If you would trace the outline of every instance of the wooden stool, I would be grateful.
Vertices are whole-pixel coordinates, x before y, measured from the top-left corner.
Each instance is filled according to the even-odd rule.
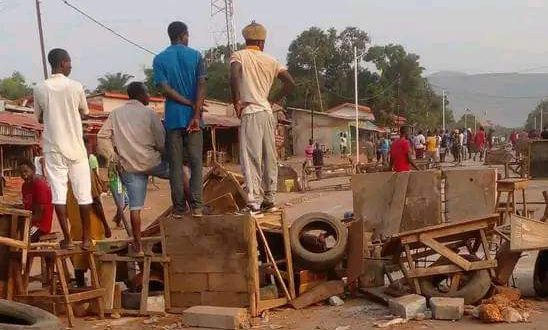
[[[523,215],[528,215],[527,211],[526,193],[525,191],[528,186],[529,180],[525,178],[506,178],[508,179],[497,180],[497,197],[496,204],[497,210],[501,216],[499,225],[502,225],[504,222],[504,214],[508,217],[512,214],[516,214],[515,191],[522,191],[523,205]],[[502,192],[507,194],[506,203],[502,208],[499,204],[502,196]]]
[[[72,327],[74,322],[73,303],[85,301],[94,301],[100,318],[104,319],[104,312],[103,297],[105,290],[101,288],[99,283],[95,261],[92,251],[87,251],[77,248],[73,250],[50,249],[40,250],[32,250],[28,252],[28,261],[24,271],[23,282],[14,298],[15,300],[30,304],[45,303],[52,303],[54,313],[57,304],[63,304],[66,310],[69,326]],[[77,289],[69,288],[68,267],[67,260],[76,255],[81,255],[87,258],[91,274],[91,288]],[[50,284],[48,293],[33,294],[28,292],[28,285],[33,258],[41,258],[46,266],[48,279]],[[60,293],[58,289],[58,283],[60,286]]]

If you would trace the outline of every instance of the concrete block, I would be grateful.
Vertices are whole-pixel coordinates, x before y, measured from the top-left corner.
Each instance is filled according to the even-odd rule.
[[[247,325],[249,322],[247,311],[245,308],[215,307],[213,306],[195,306],[185,310],[183,313],[183,321],[186,326],[221,329],[240,329]]]
[[[464,298],[455,298],[435,297],[431,297],[430,300],[430,307],[432,311],[434,319],[439,320],[459,320],[463,317],[464,313]]]
[[[408,295],[389,300],[389,308],[391,313],[397,316],[407,319],[412,319],[419,313],[425,313],[427,309],[426,298],[420,295],[412,294]]]

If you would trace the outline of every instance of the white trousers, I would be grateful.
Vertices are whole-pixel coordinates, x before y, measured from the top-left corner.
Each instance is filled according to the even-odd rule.
[[[52,192],[53,196],[52,200],[53,204],[60,205],[66,205],[67,198],[68,184],[69,178],[76,199],[79,205],[89,205],[93,203],[91,192],[91,177],[89,164],[87,158],[75,161],[68,159],[60,153],[49,152],[44,155],[47,178],[52,188]]]

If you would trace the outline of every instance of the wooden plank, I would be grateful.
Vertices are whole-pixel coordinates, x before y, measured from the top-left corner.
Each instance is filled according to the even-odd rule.
[[[347,249],[348,253],[347,264],[347,275],[349,284],[356,282],[363,273],[364,247],[364,223],[363,219],[359,219],[356,221],[352,222],[348,228],[348,238]]]
[[[481,229],[492,229],[499,218],[499,214],[493,214],[491,217],[475,219],[468,221],[455,223],[451,223],[425,228],[422,230],[417,230],[401,233],[396,237],[399,237],[402,243],[408,244],[413,243],[420,242],[420,236],[427,233],[431,238],[447,237]]]
[[[179,273],[172,273],[170,279],[171,286],[170,290],[173,292],[199,292],[208,290],[208,273],[187,273],[183,274]]]
[[[100,281],[101,285],[105,290],[104,303],[105,301],[105,309],[113,309],[114,307],[116,279],[116,262],[114,261],[108,262],[104,261],[101,265],[100,270]]]
[[[151,261],[150,257],[145,257],[144,259],[143,268],[142,287],[141,291],[140,308],[140,313],[143,314],[147,312],[148,308],[148,304],[147,302],[149,291],[150,273]]]
[[[332,296],[343,294],[345,285],[343,281],[327,281],[329,282],[322,283],[303,294],[302,294],[291,302],[291,305],[296,309],[301,309],[311,305],[322,301],[327,299]]]
[[[530,219],[514,214],[512,214],[510,218],[511,229],[510,238],[510,250],[515,252],[519,251],[538,250],[543,250],[548,248],[548,225],[547,223]]]
[[[226,272],[231,273],[236,273],[247,274],[248,260],[247,254],[241,253],[236,253],[233,255],[227,255],[223,254],[215,255],[178,255],[171,258],[171,266],[170,264],[171,273],[222,273]]]
[[[248,279],[247,283],[248,297],[250,308],[250,313],[252,317],[257,317],[259,314],[258,307],[258,303],[260,299],[260,285],[259,276],[258,253],[257,237],[254,222],[250,217],[247,218],[246,235],[246,239],[248,243],[247,278]]]
[[[216,273],[208,273],[207,276],[207,290],[212,291],[242,292],[247,292],[247,278],[246,274]],[[206,275],[204,274],[198,274],[201,275]],[[201,291],[206,291],[204,290],[198,290]]]
[[[232,193],[227,193],[223,195],[213,199],[208,202],[204,205],[204,209],[207,214],[212,215],[217,215],[234,213],[240,210],[234,199]]]
[[[409,272],[412,272],[416,271],[415,261],[413,260],[409,245],[405,244],[404,247],[408,265],[410,270]],[[414,288],[416,294],[421,294],[421,289],[419,283],[417,279],[412,280]]]
[[[287,220],[285,216],[285,211],[282,214],[282,228],[284,243],[284,248],[287,265],[288,280],[289,286],[289,291],[293,300],[296,296],[296,290],[295,285],[293,263],[291,246],[290,245],[289,226]]]
[[[86,301],[101,297],[105,294],[105,289],[101,288],[97,289],[94,289],[86,291],[75,293],[73,293],[69,294],[68,299],[69,303],[77,302],[82,301]]]
[[[466,271],[470,270],[471,266],[471,262],[465,259],[459,255],[442,244],[436,241],[430,237],[426,235],[421,235],[420,240],[423,244],[429,247],[437,252],[446,258]]]
[[[6,237],[0,236],[0,244],[19,249],[21,249],[24,251],[26,251],[27,247],[28,247],[26,243],[20,240],[15,239]]]
[[[259,313],[266,310],[283,306],[288,304],[289,302],[287,298],[276,298],[278,299],[263,300],[259,301],[258,306],[257,308]]]
[[[497,267],[495,270],[495,276],[493,279],[493,283],[500,285],[507,285],[515,267],[517,264],[523,252],[514,252],[510,251],[510,243],[506,241],[502,243],[500,248],[496,256],[497,263]]]
[[[409,270],[407,278],[412,278],[427,277],[437,275],[443,275],[462,272],[462,268],[455,265],[443,265],[439,266],[436,266],[424,268],[417,268],[414,270]],[[497,266],[497,260],[486,260],[484,261],[472,262],[470,270],[477,270],[493,268]]]
[[[292,301],[292,298],[289,292],[278,267],[276,261],[273,256],[263,231],[258,223],[255,218],[253,218],[255,221],[256,227],[265,249],[266,250],[267,258],[272,264],[272,266],[274,269],[276,277],[278,281],[278,283],[282,288],[284,293],[288,300]]]

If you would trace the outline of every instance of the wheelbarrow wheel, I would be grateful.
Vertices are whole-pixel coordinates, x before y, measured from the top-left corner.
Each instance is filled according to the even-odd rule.
[[[453,297],[464,298],[464,303],[467,305],[475,304],[486,296],[491,286],[491,278],[488,270],[475,270],[461,273],[459,277],[452,275],[442,275],[419,279],[419,284],[423,295],[427,297]],[[430,266],[438,266],[450,263],[445,258],[441,258]],[[460,255],[468,261],[479,261],[478,257],[471,255]],[[455,285],[455,290],[450,289],[454,284],[448,285],[448,283],[457,279],[459,283]]]
[[[534,288],[536,295],[540,297],[544,297],[548,296],[548,250],[539,251],[535,264],[533,280]]]

